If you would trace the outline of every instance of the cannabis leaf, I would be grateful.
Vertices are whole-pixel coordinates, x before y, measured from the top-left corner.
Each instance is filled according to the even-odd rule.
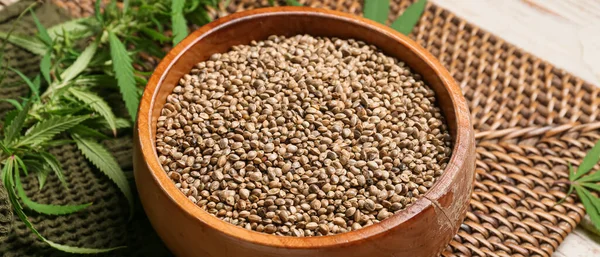
[[[5,136],[3,140],[3,144],[9,146],[13,141],[23,127],[25,120],[27,117],[29,109],[31,105],[29,101],[16,115],[10,122],[6,122],[6,124],[10,124],[6,128],[4,132]]]
[[[32,200],[27,196],[25,191],[22,186],[20,176],[18,173],[15,180],[16,182],[17,193],[19,197],[24,204],[26,206],[30,209],[36,212],[49,215],[63,215],[77,212],[82,210],[86,208],[92,204],[92,203],[83,204],[79,205],[57,205],[41,204],[36,202]]]
[[[51,82],[50,74],[51,66],[51,51],[48,51],[43,57],[41,61],[40,62],[40,72],[44,78],[47,83],[50,84]]]
[[[390,3],[389,5],[389,0],[366,0],[364,4],[364,9],[363,13],[364,17],[378,22],[384,24],[385,24],[388,17]]]
[[[135,119],[139,102],[139,96],[136,89],[136,85],[133,70],[132,61],[127,52],[124,46],[114,33],[109,32],[110,53],[113,60],[113,71],[115,72],[118,84],[129,114],[134,121]]]
[[[29,38],[21,36],[15,35],[10,35],[4,32],[0,32],[0,37],[5,38],[9,42],[32,53],[42,56],[48,51],[48,47],[38,40],[34,38]]]
[[[5,187],[8,193],[9,199],[17,215],[24,224],[41,240],[53,247],[62,251],[78,254],[89,254],[106,252],[116,250],[124,247],[107,248],[105,249],[85,248],[68,246],[56,243],[47,239],[37,231],[27,217],[23,210],[23,207],[19,201],[19,197],[15,191],[15,175],[18,176],[19,172],[19,166],[15,157],[16,156],[11,156],[6,160],[2,170],[2,179]]]
[[[419,0],[413,4],[406,9],[403,14],[399,17],[392,23],[391,27],[402,34],[407,35],[411,33],[414,27],[418,22],[426,6],[427,0]]]
[[[47,31],[43,25],[42,25],[37,17],[33,11],[34,10],[30,10],[33,20],[38,30],[39,37],[47,46],[51,46],[52,44],[52,40],[49,35]]]
[[[43,151],[39,153],[39,157],[55,174],[58,178],[62,185],[66,188],[68,188],[68,185],[64,176],[62,168],[56,157],[51,154]]]
[[[184,16],[183,11],[185,4],[185,0],[172,0],[171,5],[172,12],[171,17],[173,33],[173,45],[177,44],[187,36],[188,32],[186,21]]]
[[[111,109],[105,101],[101,97],[94,93],[90,91],[79,89],[73,87],[69,89],[70,93],[76,98],[86,104],[92,109],[102,116],[106,121],[110,127],[115,137],[117,132],[116,120],[115,116]]]
[[[59,133],[65,131],[89,118],[89,116],[75,116],[71,117],[67,116],[61,116],[57,117],[52,117],[46,120],[40,121],[28,130],[23,137],[16,146],[18,147],[27,145],[36,146],[45,143]]]
[[[592,170],[593,166],[597,164],[600,159],[600,142],[595,144],[593,148],[588,152],[582,161],[578,169],[574,174],[571,180],[576,180],[587,173]]]
[[[29,170],[36,174],[37,176],[39,186],[39,190],[41,190],[45,184],[47,177],[49,173],[49,169],[46,168],[43,163],[42,164],[39,160],[33,159],[24,159],[23,162],[27,168]]]
[[[600,194],[600,171],[597,171],[592,174],[589,174],[592,169],[600,160],[600,139],[586,155],[576,171],[569,162],[568,164],[569,174],[569,182],[565,182],[570,185],[566,196],[557,203],[558,204],[562,202],[574,191],[575,191],[583,203],[584,207],[596,229],[600,231],[600,199],[594,195],[588,190],[593,190]]]
[[[87,37],[92,35],[94,31],[93,29],[98,23],[92,18],[87,17],[85,18],[81,18],[68,21],[54,26],[47,29],[49,37],[53,40],[62,40],[65,33],[72,34],[81,33],[80,37]]]
[[[61,79],[63,80],[63,84],[70,81],[82,72],[86,68],[97,51],[98,45],[97,41],[95,41],[86,48],[71,66],[64,71],[61,75]]]
[[[125,196],[128,201],[130,209],[130,219],[133,215],[133,206],[134,208],[133,196],[127,180],[123,172],[115,159],[109,151],[102,145],[92,140],[83,137],[77,134],[73,134],[72,136],[78,147],[86,158],[113,181]]]
[[[37,98],[39,98],[39,84],[37,84],[30,80],[29,78],[19,71],[10,67],[9,68],[9,69],[16,73],[29,87],[33,95]]]
[[[0,99],[0,101],[5,102],[7,102],[14,106],[18,110],[22,110],[22,106],[21,106],[20,102],[16,101],[18,100],[12,99]],[[5,125],[7,125],[6,123]]]

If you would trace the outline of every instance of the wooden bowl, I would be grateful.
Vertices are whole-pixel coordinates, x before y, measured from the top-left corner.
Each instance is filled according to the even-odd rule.
[[[139,111],[136,130],[137,135],[134,157],[135,180],[143,206],[153,226],[167,246],[178,256],[223,257],[276,257],[319,256],[336,257],[389,256],[399,257],[438,256],[457,231],[466,213],[473,185],[475,158],[474,134],[470,121],[469,111],[460,90],[448,72],[431,54],[407,37],[387,27],[366,19],[339,12],[301,7],[280,7],[252,10],[234,14],[219,19],[197,30],[172,49],[157,67],[144,92]],[[225,222],[209,214],[187,199],[177,188],[161,167],[155,149],[156,123],[167,97],[184,74],[188,73],[196,63],[206,60],[214,53],[227,52],[232,45],[247,44],[252,40],[263,40],[272,35],[292,36],[297,34],[359,39],[375,45],[388,54],[402,60],[423,77],[436,93],[439,104],[447,120],[453,139],[453,153],[445,171],[430,190],[413,205],[381,222],[355,231],[328,236],[302,238],[271,235],[248,230]]]

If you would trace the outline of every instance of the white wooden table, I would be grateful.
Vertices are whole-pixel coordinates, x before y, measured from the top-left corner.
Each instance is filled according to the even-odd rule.
[[[595,85],[600,87],[600,0],[429,0],[451,11],[460,17],[547,61],[574,74]],[[591,234],[581,228],[577,228],[573,233],[568,236],[553,257],[600,257],[600,237]]]

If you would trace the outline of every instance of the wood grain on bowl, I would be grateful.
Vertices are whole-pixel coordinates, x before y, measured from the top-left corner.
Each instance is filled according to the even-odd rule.
[[[140,106],[136,128],[136,142],[134,154],[134,166],[136,183],[143,206],[152,224],[167,246],[178,256],[194,256],[211,257],[232,256],[267,257],[326,256],[331,257],[388,256],[401,257],[437,256],[454,235],[463,219],[467,209],[474,177],[475,151],[473,132],[466,103],[458,87],[450,75],[433,56],[410,39],[380,24],[355,16],[339,12],[301,7],[275,7],[237,13],[217,20],[197,30],[170,51],[156,69],[145,90]],[[453,153],[446,169],[432,188],[414,204],[397,214],[379,223],[355,231],[329,236],[304,238],[286,237],[255,232],[230,224],[211,215],[190,201],[178,190],[159,164],[155,149],[156,123],[166,99],[183,75],[188,73],[196,63],[206,60],[214,53],[227,52],[231,46],[248,43],[253,40],[263,40],[272,35],[292,36],[297,34],[358,39],[377,46],[388,55],[396,57],[403,61],[422,77],[436,93],[438,103],[445,116],[453,138]]]

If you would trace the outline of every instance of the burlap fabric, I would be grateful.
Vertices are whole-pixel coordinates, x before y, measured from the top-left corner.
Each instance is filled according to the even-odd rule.
[[[569,233],[576,227],[585,212],[576,199],[570,197],[561,205],[554,205],[566,192],[565,186],[554,182],[567,178],[566,167],[567,161],[578,165],[588,149],[600,138],[600,89],[517,48],[465,21],[440,7],[429,3],[423,16],[411,36],[432,53],[446,66],[461,87],[470,107],[477,138],[477,178],[469,212],[460,230],[446,249],[442,256],[550,256]],[[94,205],[84,212],[64,217],[40,217],[32,214],[35,224],[45,236],[60,243],[91,247],[129,245],[127,249],[109,254],[106,256],[163,256],[168,254],[157,241],[141,210],[137,212],[135,220],[129,224],[126,220],[126,205],[118,191],[105,177],[97,172],[69,145],[53,151],[60,156],[72,188],[65,192],[54,177],[50,178],[47,186],[40,192],[35,192],[37,184],[33,178],[25,184],[29,194],[40,202],[73,203],[93,201]],[[64,255],[48,248],[34,238],[19,221],[15,221],[10,236],[2,240],[0,229],[0,252],[5,256],[60,256]],[[344,11],[357,14],[362,13],[362,1],[342,0],[299,1],[307,5]],[[269,1],[233,1],[227,6],[209,11],[216,18],[238,11],[265,6]],[[106,142],[126,169],[131,167],[130,140],[119,139]],[[66,9],[74,16],[84,16],[92,13],[91,1],[74,1],[54,0],[57,4]],[[392,5],[391,19],[404,10],[412,1],[395,0]],[[0,207],[0,225],[3,211]],[[12,92],[24,92],[13,88]]]

